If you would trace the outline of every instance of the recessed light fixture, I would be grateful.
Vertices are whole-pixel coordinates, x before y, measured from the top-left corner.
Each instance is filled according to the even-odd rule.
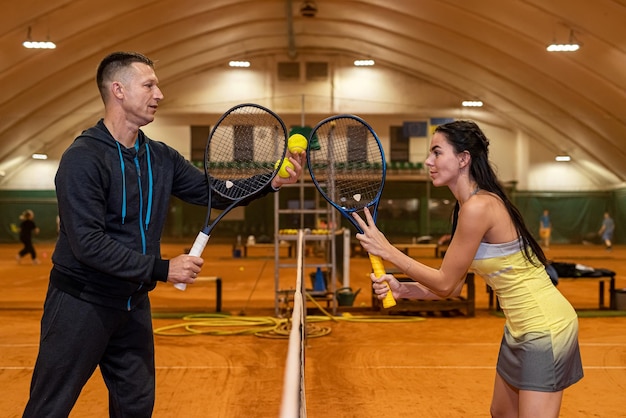
[[[43,153],[36,153],[32,154],[32,156],[33,159],[42,160],[47,160],[48,158],[47,154]]]
[[[244,68],[250,67],[250,65],[251,65],[249,61],[238,61],[234,60],[229,62],[229,66],[231,67]]]
[[[373,66],[375,65],[375,61],[371,59],[365,59],[361,60],[355,60],[354,62],[354,66]]]
[[[483,102],[478,100],[472,100],[470,101],[464,101],[462,102],[462,106],[467,107],[481,107],[483,106]]]
[[[23,41],[23,46],[28,49],[55,49],[57,45],[53,42],[49,41]]]
[[[568,155],[558,155],[555,157],[555,161],[560,162],[569,162],[571,159],[572,158]]]
[[[574,35],[574,31],[570,29],[570,35],[568,43],[558,43],[554,42],[547,46],[546,50],[550,52],[574,52],[580,49],[580,43],[576,39]]]
[[[48,39],[49,40],[43,41],[32,41],[31,34],[31,28],[29,25],[26,39],[23,43],[23,46],[28,49],[56,49],[56,44]]]
[[[556,44],[554,43],[549,45],[546,49],[550,52],[573,52],[577,51],[580,47],[580,45],[576,43],[572,44]]]

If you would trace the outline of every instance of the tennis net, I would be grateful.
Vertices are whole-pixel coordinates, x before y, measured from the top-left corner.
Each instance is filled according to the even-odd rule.
[[[297,250],[296,254],[297,262],[296,284],[293,303],[293,308],[284,377],[280,416],[282,418],[306,418],[305,378],[304,369],[306,338],[306,309],[304,297],[305,282],[303,278],[304,244],[304,231],[299,229],[297,239]]]

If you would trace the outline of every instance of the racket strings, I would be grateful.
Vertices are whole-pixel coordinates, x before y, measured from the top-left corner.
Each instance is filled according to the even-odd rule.
[[[351,210],[359,210],[371,204],[379,194],[384,175],[384,167],[383,154],[376,138],[369,128],[356,119],[346,117],[332,120],[319,126],[316,133],[320,145],[319,150],[310,150],[310,172],[320,187],[322,192],[332,201],[344,208]]]
[[[223,117],[213,129],[210,136],[205,157],[205,165],[214,191],[231,199],[238,199],[249,195],[261,189],[271,181],[275,171],[275,162],[284,157],[286,145],[286,130],[281,120],[264,108],[253,105],[247,105],[236,108]]]

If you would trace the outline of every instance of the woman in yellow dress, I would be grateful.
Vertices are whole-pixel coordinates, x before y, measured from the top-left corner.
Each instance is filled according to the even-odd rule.
[[[456,121],[436,127],[426,163],[434,186],[447,186],[458,200],[454,214],[452,239],[439,269],[429,267],[409,257],[393,246],[375,226],[369,211],[365,211],[365,219],[354,214],[364,233],[357,236],[365,250],[394,264],[416,282],[400,282],[391,275],[372,277],[374,291],[379,299],[383,299],[390,288],[395,298],[432,299],[453,297],[460,294],[466,272],[471,270],[482,276],[498,297],[506,320],[497,363],[491,410],[492,417],[558,417],[564,389],[581,379],[583,374],[578,341],[578,322],[576,313],[571,305],[553,285],[545,269],[546,258],[541,248],[525,225],[521,215],[505,194],[488,160],[488,139],[475,123],[468,121]]]

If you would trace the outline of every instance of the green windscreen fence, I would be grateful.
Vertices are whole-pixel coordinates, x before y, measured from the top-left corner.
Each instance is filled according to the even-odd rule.
[[[615,194],[611,192],[573,193],[557,193],[527,194],[518,192],[513,196],[513,200],[523,216],[528,228],[538,239],[539,221],[544,209],[549,210],[552,227],[552,242],[556,244],[561,243],[569,243],[576,244],[584,242],[591,243],[601,243],[597,233],[602,224],[604,212],[608,210],[614,218],[624,216],[623,212],[626,207],[623,201],[620,207],[615,198]],[[626,242],[624,238],[624,229],[620,231],[619,224],[616,218],[616,229],[615,242]],[[621,213],[616,208],[622,207]]]
[[[511,199],[521,212],[530,231],[538,238],[539,220],[544,209],[549,209],[553,226],[552,240],[554,244],[578,244],[584,242],[601,243],[598,234],[605,210],[610,212],[616,223],[614,239],[615,244],[626,244],[626,189],[614,191],[600,192],[551,193],[511,192]],[[450,218],[455,200],[447,188],[434,188],[424,182],[406,181],[387,181],[381,202],[377,224],[394,242],[407,242],[413,238],[431,234],[435,239],[450,232]],[[54,191],[14,191],[0,190],[0,243],[18,243],[19,216],[26,208],[35,212],[35,222],[41,231],[36,240],[52,241],[56,239],[58,210]],[[220,241],[233,242],[237,235],[273,238],[274,199],[270,195],[253,202],[246,208],[242,219],[223,222],[216,231],[215,238]],[[204,220],[206,208],[187,204],[173,198],[163,234],[163,240],[174,239],[193,240]],[[281,195],[286,206],[290,197],[287,188]]]
[[[54,240],[57,235],[57,218],[58,212],[57,208],[56,193],[52,191],[43,190],[45,191],[0,191],[0,242],[4,243],[13,242],[19,242],[19,232],[20,216],[22,212],[29,209],[33,211],[35,215],[34,221],[40,229],[40,234],[33,239],[40,240]]]

